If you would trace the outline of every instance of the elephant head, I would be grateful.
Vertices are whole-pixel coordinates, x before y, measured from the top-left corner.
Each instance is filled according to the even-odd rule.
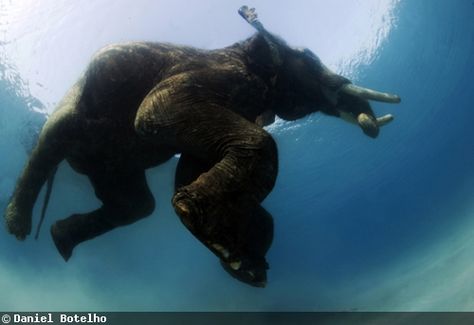
[[[320,111],[329,115],[340,117],[359,126],[365,134],[373,138],[377,137],[380,127],[392,121],[394,117],[390,114],[377,118],[371,108],[369,100],[391,103],[397,103],[401,101],[399,96],[392,94],[385,93],[354,85],[348,79],[329,70],[312,51],[308,49],[293,48],[284,41],[266,30],[258,19],[254,9],[244,6],[239,9],[239,14],[258,31],[257,40],[253,46],[257,48],[260,56],[264,58],[260,64],[274,71],[272,82],[275,89],[275,102],[272,109],[276,115],[285,120],[296,120],[314,112]],[[266,54],[261,55],[264,50]]]

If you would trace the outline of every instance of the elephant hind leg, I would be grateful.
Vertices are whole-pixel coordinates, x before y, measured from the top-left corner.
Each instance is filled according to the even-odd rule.
[[[74,145],[77,134],[76,128],[79,123],[78,119],[74,113],[77,102],[76,98],[79,91],[80,86],[75,86],[68,96],[60,103],[58,108],[48,119],[43,127],[36,144],[18,180],[13,194],[5,212],[5,219],[8,231],[20,240],[24,239],[31,233],[32,216],[33,208],[37,200],[39,194],[46,181],[51,178],[60,162],[66,157],[70,149]]]
[[[155,202],[147,184],[144,171],[122,171],[108,175],[95,175],[89,176],[98,198],[102,201],[103,205],[98,210],[83,214],[75,214],[65,219],[60,220],[51,226],[51,233],[54,242],[61,256],[67,261],[71,256],[74,248],[82,242],[92,239],[109,231],[117,227],[127,225],[135,222],[149,215],[153,212],[155,206]]]

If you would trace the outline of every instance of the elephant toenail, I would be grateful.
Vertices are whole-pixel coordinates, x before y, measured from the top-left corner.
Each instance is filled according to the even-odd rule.
[[[229,258],[230,254],[228,250],[223,247],[222,245],[216,243],[211,246],[217,251],[222,254],[222,255],[225,259]]]
[[[242,264],[242,262],[240,261],[234,261],[236,262],[232,262],[228,265],[234,270],[239,270]]]
[[[178,214],[184,218],[185,218],[189,217],[191,213],[190,210],[185,203],[181,202],[177,202],[176,204],[175,202],[175,206],[177,210]]]

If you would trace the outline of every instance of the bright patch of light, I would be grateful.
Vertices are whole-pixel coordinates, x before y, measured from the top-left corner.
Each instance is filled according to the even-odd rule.
[[[146,40],[174,42],[207,48],[222,47],[249,36],[254,31],[237,15],[238,3],[213,0],[191,2],[183,0],[173,1],[143,0],[131,3],[127,0],[105,0],[89,2],[45,0],[41,1],[25,0],[21,1],[6,1],[0,8],[3,23],[0,27],[1,46],[17,68],[32,94],[44,103],[50,111],[81,73],[93,53],[101,47],[109,43],[131,40]],[[290,45],[310,47],[330,68],[354,78],[356,69],[362,64],[368,64],[375,58],[378,50],[394,24],[393,13],[399,0],[307,1],[300,0],[289,3],[285,1],[247,1],[247,5],[256,7],[262,21],[269,30],[283,37]]]

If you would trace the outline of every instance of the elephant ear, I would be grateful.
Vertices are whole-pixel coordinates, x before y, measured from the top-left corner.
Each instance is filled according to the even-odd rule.
[[[246,6],[242,6],[238,12],[244,19],[262,35],[266,42],[270,50],[273,64],[279,67],[283,62],[283,56],[280,49],[282,46],[287,47],[286,43],[281,39],[272,34],[265,29],[263,25],[258,19],[257,12],[256,14],[255,8],[249,8]]]

